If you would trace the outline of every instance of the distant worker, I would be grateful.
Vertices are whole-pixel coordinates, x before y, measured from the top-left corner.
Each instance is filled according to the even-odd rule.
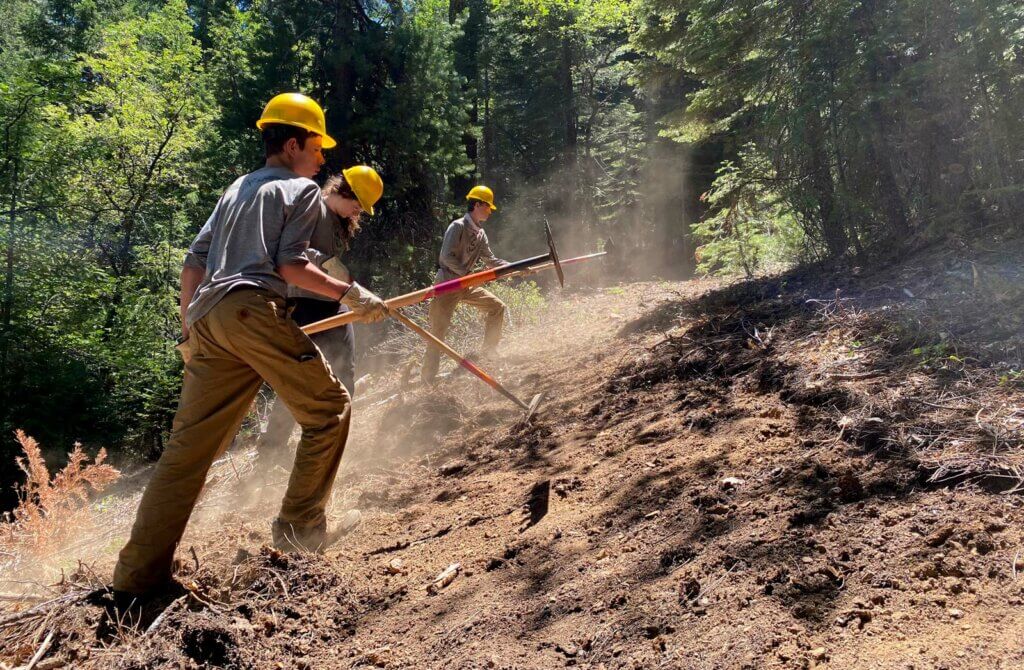
[[[439,256],[439,268],[435,279],[435,283],[468,275],[480,261],[488,268],[508,264],[493,255],[483,226],[496,209],[492,189],[479,185],[472,188],[466,197],[468,203],[466,215],[450,224],[445,234]],[[441,339],[445,338],[454,313],[459,303],[471,305],[486,314],[483,358],[494,356],[501,337],[506,306],[491,292],[479,287],[471,287],[436,297],[429,304],[429,323],[431,332]],[[431,384],[435,381],[439,366],[440,350],[436,346],[428,345],[421,372],[424,383]]]
[[[350,248],[353,238],[360,230],[360,215],[364,212],[374,216],[374,206],[383,193],[383,181],[373,168],[361,165],[351,167],[328,179],[322,190],[323,198],[332,215],[322,219],[312,235],[305,257],[333,278],[349,283],[353,280],[339,257]],[[296,423],[286,403],[274,402],[265,431],[257,443],[258,469],[264,473],[277,466],[287,467],[289,453],[287,445]],[[334,374],[354,398],[355,367],[354,362],[354,329],[352,323],[315,334],[310,337],[324,355]],[[289,285],[288,298],[292,318],[300,327],[349,311],[348,307],[320,294]]]
[[[321,149],[337,146],[326,130],[324,113],[315,101],[298,93],[277,95],[268,103],[256,125],[261,130],[266,156],[265,166],[236,180],[224,193],[188,251],[181,274],[181,310],[187,358],[180,401],[169,440],[142,497],[130,538],[120,553],[113,580],[115,602],[129,608],[134,600],[144,600],[171,586],[173,557],[213,460],[233,438],[264,379],[285,402],[304,429],[288,487],[272,531],[273,542],[279,549],[317,551],[330,541],[325,513],[349,430],[351,406],[349,395],[312,341],[286,313],[285,294],[290,283],[347,305],[366,322],[386,317],[387,308],[377,296],[358,285],[330,277],[304,256],[315,230],[328,213],[318,185],[311,180],[325,163]]]

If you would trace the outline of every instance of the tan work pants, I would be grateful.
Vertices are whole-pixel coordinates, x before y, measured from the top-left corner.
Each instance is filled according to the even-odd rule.
[[[264,290],[243,289],[229,293],[192,327],[187,344],[192,357],[186,365],[180,404],[173,422],[171,437],[145,490],[129,540],[121,552],[114,574],[114,589],[142,594],[167,582],[171,576],[173,554],[203,486],[209,467],[234,437],[264,379],[271,386],[302,427],[302,437],[278,518],[301,529],[324,522],[326,507],[348,435],[351,409],[349,394],[331,372],[319,350],[286,314],[284,299]]]
[[[429,311],[430,332],[442,340],[446,335],[454,313],[459,303],[464,303],[479,309],[486,315],[485,325],[484,350],[490,352],[496,348],[501,338],[504,316],[506,308],[504,303],[489,291],[478,287],[471,287],[436,297],[430,302]],[[441,351],[438,347],[428,344],[421,372],[424,382],[432,382],[437,375]]]

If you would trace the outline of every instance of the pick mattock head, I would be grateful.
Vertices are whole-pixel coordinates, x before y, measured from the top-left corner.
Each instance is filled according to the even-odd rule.
[[[540,394],[535,395],[529,404],[526,416],[524,418],[524,422],[529,422],[532,418],[536,412],[539,405],[543,399],[543,393],[538,393]]]
[[[559,280],[560,286],[564,288],[564,275],[554,242],[550,227],[547,221],[544,222],[547,243],[550,251],[551,259],[553,263]]]

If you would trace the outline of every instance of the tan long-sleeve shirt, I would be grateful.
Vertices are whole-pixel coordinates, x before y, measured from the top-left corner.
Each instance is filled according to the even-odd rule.
[[[474,223],[471,216],[468,212],[463,218],[454,220],[446,231],[439,256],[439,268],[435,282],[445,281],[469,274],[480,261],[488,268],[507,264],[504,260],[497,258],[492,252],[485,231]]]

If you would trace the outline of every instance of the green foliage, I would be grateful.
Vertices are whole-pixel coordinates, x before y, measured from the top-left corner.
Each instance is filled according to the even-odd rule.
[[[200,50],[184,2],[169,2],[148,13],[136,14],[87,30],[92,51],[68,60],[45,58],[24,32],[22,71],[6,70],[3,107],[11,112],[19,143],[8,155],[5,176],[16,214],[7,216],[4,249],[12,268],[6,285],[3,327],[5,410],[0,420],[4,434],[22,426],[55,444],[82,441],[131,445],[142,452],[159,448],[177,393],[181,365],[170,345],[177,330],[176,283],[184,250],[193,235],[191,220],[198,205],[199,148],[215,141]],[[18,101],[29,100],[28,113],[17,119]],[[67,87],[53,86],[54,75],[67,79]],[[23,25],[31,28],[40,17],[29,16]]]
[[[779,269],[801,257],[805,240],[803,233],[794,215],[782,198],[770,190],[770,167],[764,158],[754,153],[744,153],[742,167],[728,161],[719,169],[713,188],[702,198],[709,206],[712,213],[693,225],[692,230],[701,246],[697,248],[698,271],[707,274],[725,275],[741,272],[750,277],[759,271]]]
[[[509,320],[514,327],[535,322],[538,314],[546,305],[546,300],[537,283],[529,280],[514,282],[497,282],[487,288],[505,303],[508,310]]]
[[[785,200],[816,250],[832,256],[873,246],[980,224],[1017,225],[1024,203],[1019,156],[1024,147],[1024,131],[1018,121],[1024,104],[1019,83],[1024,10],[1018,4],[997,0],[964,2],[912,0],[844,0],[810,4],[785,0],[684,0],[637,0],[638,32],[633,42],[660,65],[644,72],[648,79],[665,70],[683,71],[696,81],[696,90],[663,116],[663,135],[690,144],[720,143],[728,153],[752,143],[770,161],[774,192]],[[743,175],[761,168],[740,163],[738,168]]]
[[[478,167],[483,181],[493,186],[501,201],[501,223],[496,223],[494,240],[512,256],[536,253],[538,219],[547,217],[571,247],[582,250],[593,247],[596,238],[614,237],[629,251],[645,248],[652,261],[662,241],[657,236],[677,220],[670,208],[660,209],[667,191],[648,178],[653,134],[649,122],[647,93],[635,85],[637,54],[629,45],[630,3],[619,0],[580,2],[576,0],[498,0],[492,4],[475,91],[482,114]]]

